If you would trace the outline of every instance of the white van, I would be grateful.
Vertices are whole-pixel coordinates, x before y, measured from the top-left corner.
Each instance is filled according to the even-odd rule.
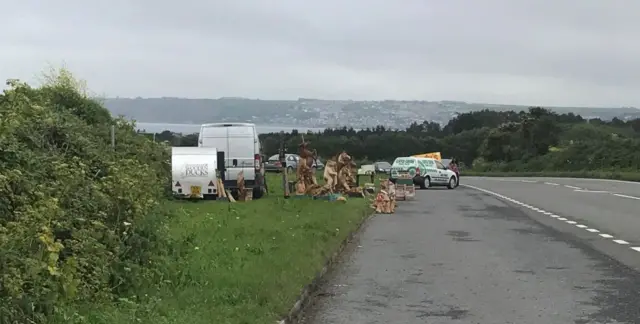
[[[173,194],[178,197],[187,198],[214,199],[217,195],[217,178],[216,174],[217,158],[217,152],[215,148],[185,147],[171,147],[172,188]]]
[[[245,182],[245,187],[249,188],[253,188],[253,198],[256,199],[261,197],[265,191],[265,183],[262,158],[261,153],[261,147],[256,129],[255,124],[251,123],[212,123],[201,125],[198,142],[198,147],[211,147],[225,153],[225,179],[224,184],[226,189],[232,189],[237,188],[237,177],[239,172],[243,171]]]
[[[391,168],[390,177],[393,182],[402,175],[406,175],[407,174],[413,178],[414,184],[419,185],[421,189],[426,189],[432,186],[446,186],[450,189],[454,189],[457,185],[458,180],[456,174],[443,165],[440,161],[432,158],[410,157],[397,157],[394,161]]]

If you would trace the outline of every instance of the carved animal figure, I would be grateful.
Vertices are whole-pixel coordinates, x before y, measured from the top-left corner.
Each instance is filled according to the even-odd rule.
[[[336,169],[337,165],[336,161],[332,160],[328,160],[325,166],[323,177],[325,182],[325,185],[330,188],[333,193],[333,191],[335,186],[337,182],[337,176],[338,174]]]

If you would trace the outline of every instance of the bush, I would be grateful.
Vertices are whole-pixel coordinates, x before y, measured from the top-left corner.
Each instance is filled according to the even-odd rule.
[[[65,305],[81,300],[88,301],[110,300],[127,294],[155,275],[154,269],[163,259],[162,252],[167,244],[164,233],[166,216],[161,211],[160,202],[169,179],[169,152],[164,146],[137,135],[132,124],[122,119],[113,119],[105,108],[79,91],[68,74],[62,73],[38,89],[14,80],[7,82],[8,88],[0,96],[0,323],[45,322],[48,317],[55,314],[65,316]],[[115,124],[116,146],[111,148],[110,126]]]

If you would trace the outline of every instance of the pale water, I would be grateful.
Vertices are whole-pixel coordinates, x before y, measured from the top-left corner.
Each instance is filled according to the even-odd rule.
[[[177,133],[190,134],[199,132],[200,124],[180,124],[158,123],[148,123],[138,122],[136,125],[138,130],[143,130],[150,133],[159,133],[166,130]],[[290,132],[294,129],[296,129],[300,132],[305,132],[309,131],[316,132],[324,131],[324,128],[311,128],[307,127],[285,126],[278,126],[270,125],[266,126],[256,125],[258,133],[271,133],[283,131]]]

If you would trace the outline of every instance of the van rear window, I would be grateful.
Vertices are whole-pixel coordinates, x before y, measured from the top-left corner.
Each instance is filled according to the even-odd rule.
[[[203,127],[201,131],[201,136],[204,137],[214,137],[223,138],[227,137],[227,132],[226,128],[220,127]]]
[[[240,136],[244,137],[245,136],[253,136],[253,129],[252,127],[244,126],[234,126],[232,127],[228,127],[228,133],[230,137]]]

